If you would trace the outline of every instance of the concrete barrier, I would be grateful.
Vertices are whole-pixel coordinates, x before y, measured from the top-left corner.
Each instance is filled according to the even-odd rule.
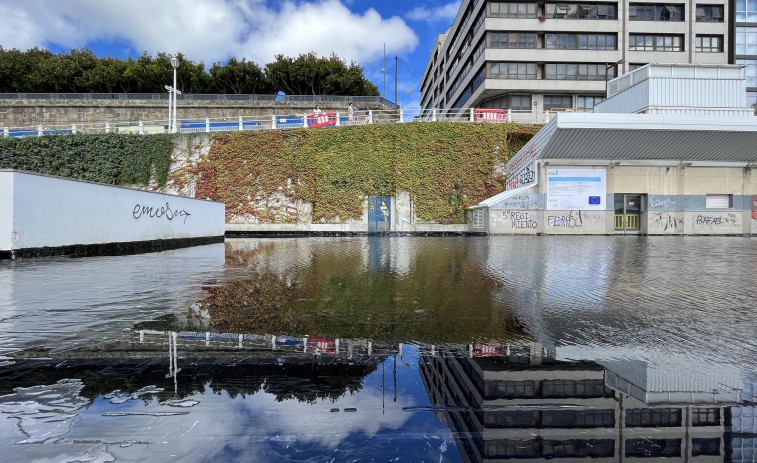
[[[221,203],[31,173],[9,170],[0,170],[0,258],[68,254],[78,255],[111,254],[159,250],[222,241],[224,236],[225,206]]]

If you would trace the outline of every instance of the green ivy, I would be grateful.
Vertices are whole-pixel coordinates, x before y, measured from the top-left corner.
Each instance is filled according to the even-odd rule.
[[[16,169],[116,185],[133,185],[146,186],[152,177],[161,188],[165,186],[169,172],[174,136],[167,134],[142,135],[117,133],[78,134],[15,138],[16,137],[0,138],[0,168]]]
[[[414,202],[416,217],[431,222],[465,223],[465,209],[505,189],[501,168],[540,128],[513,124],[480,124],[436,122],[283,131],[223,133],[214,138],[208,157],[194,172],[198,175],[197,196],[225,202],[228,221],[238,217],[255,216],[261,221],[277,221],[281,218],[262,208],[256,198],[266,198],[278,193],[313,204],[313,221],[330,221],[362,217],[365,195],[392,195],[398,190],[409,191]]]

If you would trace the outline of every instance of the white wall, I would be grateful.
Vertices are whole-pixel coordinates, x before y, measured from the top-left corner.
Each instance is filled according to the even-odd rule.
[[[12,205],[13,197],[13,177],[10,172],[4,171],[0,171],[0,250],[10,250],[12,243],[13,219],[13,209]]]
[[[8,203],[7,196],[0,193],[0,212],[4,217],[8,210],[12,210],[12,226],[18,237],[10,249],[14,250],[39,247],[54,247],[81,244],[96,244],[218,236],[224,235],[225,205],[220,203],[61,178],[21,172],[0,172],[0,192],[10,182],[13,186],[13,201]],[[7,239],[3,236],[2,249],[7,249]]]

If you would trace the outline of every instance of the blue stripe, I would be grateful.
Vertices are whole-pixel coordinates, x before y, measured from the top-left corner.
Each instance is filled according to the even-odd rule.
[[[548,181],[583,181],[600,182],[602,178],[598,177],[548,177]]]

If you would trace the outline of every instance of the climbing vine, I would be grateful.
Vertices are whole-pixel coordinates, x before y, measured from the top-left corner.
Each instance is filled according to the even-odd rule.
[[[148,186],[152,180],[161,188],[165,187],[170,167],[170,155],[173,145],[174,136],[166,134],[141,135],[118,133],[91,133],[18,138],[12,137],[0,138],[0,168],[16,169],[110,184]]]
[[[393,195],[398,190],[409,191],[414,203],[416,217],[425,221],[459,223],[465,222],[465,209],[504,189],[504,179],[500,168],[538,131],[538,127],[512,124],[466,124],[437,122],[387,125],[369,125],[335,129],[224,133],[215,137],[207,157],[192,167],[197,176],[196,196],[225,202],[228,220],[251,216],[262,222],[284,222],[295,220],[281,213],[281,205],[300,200],[312,203],[312,220],[326,222],[360,218],[364,212],[363,202],[366,195]]]

